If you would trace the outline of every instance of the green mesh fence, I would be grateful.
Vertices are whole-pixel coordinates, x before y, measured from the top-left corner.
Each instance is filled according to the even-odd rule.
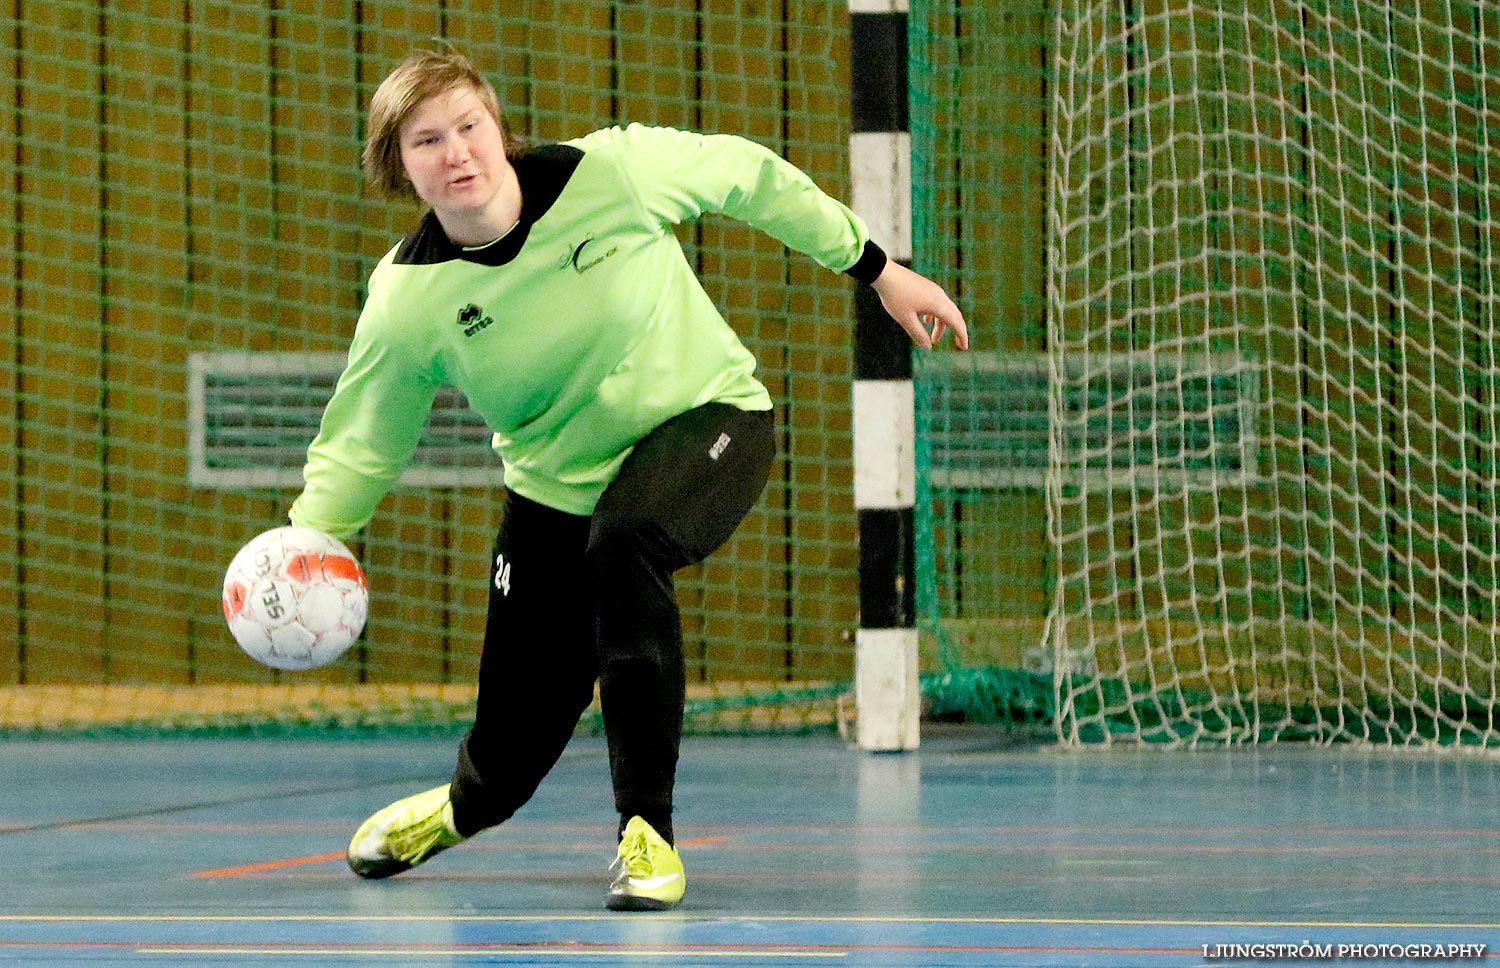
[[[242,542],[281,520],[296,490],[296,466],[358,313],[366,274],[419,213],[364,196],[358,167],[363,108],[379,79],[411,48],[441,36],[461,46],[496,82],[510,127],[536,140],[560,140],[629,120],[748,136],[777,150],[837,196],[848,198],[848,12],[823,1],[764,4],[300,2],[171,4],[53,0],[16,3],[0,42],[15,70],[0,80],[0,197],[8,214],[0,302],[9,307],[0,357],[0,727],[11,731],[292,729],[338,726],[447,730],[468,716],[482,628],[488,553],[498,521],[491,466],[458,400],[441,400],[418,466],[355,545],[372,579],[372,615],[362,642],[339,664],[311,673],[279,674],[252,664],[226,635],[218,601],[222,569]],[[781,418],[783,454],[763,501],[730,545],[680,579],[690,683],[690,729],[823,729],[851,669],[857,605],[856,534],[849,463],[850,284],[736,223],[710,219],[682,233],[708,290],[757,356]]]
[[[1477,1],[1405,6],[1360,1],[1229,3],[927,0],[911,8],[914,260],[955,289],[974,326],[974,352],[918,356],[918,596],[930,714],[1044,724],[1064,741],[1495,743],[1497,555],[1494,224],[1500,13]],[[9,209],[1,418],[0,723],[5,729],[448,728],[468,715],[495,504],[459,401],[444,401],[419,467],[357,544],[376,589],[370,630],[345,662],[314,674],[276,675],[242,658],[221,627],[216,593],[223,564],[246,537],[279,520],[296,489],[284,477],[358,312],[364,275],[417,214],[363,197],[356,163],[363,105],[382,73],[413,45],[438,35],[464,46],[496,79],[513,128],[545,141],[625,119],[750,135],[847,198],[848,14],[839,3],[650,5],[620,1],[479,6],[384,3],[18,3],[8,31],[0,186]],[[680,582],[692,686],[690,729],[823,729],[850,675],[857,614],[856,535],[849,472],[849,284],[748,230],[712,219],[683,233],[710,292],[758,356],[784,422],[784,456],[761,506],[730,545]]]

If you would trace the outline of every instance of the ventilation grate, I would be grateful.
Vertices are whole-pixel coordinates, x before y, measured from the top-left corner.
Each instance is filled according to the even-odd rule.
[[[1259,377],[1253,362],[1228,354],[1168,355],[1112,357],[1103,367],[1087,371],[1071,364],[1057,377],[1058,465],[1063,483],[1122,488],[1193,484],[1232,484],[1255,478]],[[930,485],[942,489],[1043,488],[1050,461],[1052,376],[1047,354],[1018,354],[1004,358],[949,354],[926,357],[915,378],[919,411],[926,409]]]
[[[307,448],[317,433],[322,413],[346,361],[341,353],[225,352],[190,354],[188,362],[189,480],[193,486],[224,489],[249,488],[301,488]],[[458,391],[446,387],[439,392],[413,461],[400,480],[403,485],[421,487],[496,486],[503,481],[502,465],[490,447],[492,434]]]

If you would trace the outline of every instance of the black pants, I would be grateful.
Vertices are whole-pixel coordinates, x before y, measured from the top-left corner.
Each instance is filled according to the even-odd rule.
[[[707,404],[665,422],[636,446],[590,516],[569,515],[510,493],[492,561],[489,606],[474,726],[461,744],[451,792],[456,826],[466,836],[504,821],[526,802],[559,758],[599,683],[616,805],[622,817],[641,815],[660,829],[670,821],[684,705],[684,669],[681,628],[672,573],[705,558],[733,533],[763,491],[776,448],[772,412],[749,412],[721,404]]]

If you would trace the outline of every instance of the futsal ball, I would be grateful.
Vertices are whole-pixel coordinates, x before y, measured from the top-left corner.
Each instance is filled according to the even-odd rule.
[[[365,624],[368,604],[367,582],[360,564],[345,545],[328,534],[306,527],[284,526],[264,532],[247,543],[232,559],[224,580],[222,600],[224,615],[234,639],[249,656],[266,665],[283,670],[304,670],[322,667],[338,659],[357,639]]]

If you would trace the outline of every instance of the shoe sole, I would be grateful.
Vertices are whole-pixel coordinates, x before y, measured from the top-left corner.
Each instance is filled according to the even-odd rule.
[[[388,878],[411,869],[414,865],[397,861],[371,861],[346,855],[346,860],[351,870],[361,878],[373,880]]]
[[[606,905],[607,909],[614,911],[663,911],[673,909],[680,905],[681,901],[669,901],[652,898],[629,895],[611,895],[607,898]]]
[[[360,877],[366,879],[384,879],[404,872],[429,861],[435,856],[449,849],[448,847],[435,847],[415,863],[390,859],[371,860],[357,857],[352,854],[346,854],[346,860],[351,870]]]

